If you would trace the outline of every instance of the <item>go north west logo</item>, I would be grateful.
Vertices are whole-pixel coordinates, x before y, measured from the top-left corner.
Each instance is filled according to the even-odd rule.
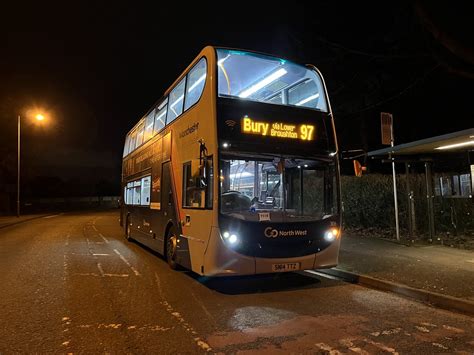
[[[271,227],[267,227],[264,231],[264,235],[268,238],[285,237],[293,237],[293,236],[297,237],[302,236],[306,236],[307,234],[307,230],[278,230]]]

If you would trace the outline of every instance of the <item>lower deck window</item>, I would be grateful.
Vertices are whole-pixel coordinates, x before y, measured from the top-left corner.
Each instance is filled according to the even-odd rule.
[[[151,179],[151,176],[147,176],[140,179],[135,180],[127,183],[124,193],[125,204],[129,205],[150,206]]]
[[[212,157],[206,157],[201,164],[196,164],[195,170],[193,172],[193,162],[188,162],[183,164],[183,207],[198,208],[212,208],[212,184],[213,178],[212,161]]]

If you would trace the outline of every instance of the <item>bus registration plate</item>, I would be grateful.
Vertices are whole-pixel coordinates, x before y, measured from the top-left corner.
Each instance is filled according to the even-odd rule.
[[[272,268],[273,272],[278,272],[295,271],[300,269],[300,264],[298,263],[280,263],[278,264],[272,264]]]

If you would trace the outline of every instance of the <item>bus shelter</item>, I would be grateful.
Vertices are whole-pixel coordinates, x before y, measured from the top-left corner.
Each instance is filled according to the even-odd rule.
[[[437,232],[462,233],[472,234],[474,226],[473,210],[474,172],[474,128],[464,130],[419,140],[369,152],[367,154],[370,159],[377,159],[387,163],[395,162],[399,170],[401,164],[404,164],[407,199],[407,224],[409,237],[416,235],[417,219],[425,218],[430,242],[433,241]],[[424,175],[424,189],[426,201],[423,215],[416,215],[415,202],[415,195],[413,187],[413,175],[417,172]],[[439,222],[442,218],[434,213],[443,214],[446,223]]]

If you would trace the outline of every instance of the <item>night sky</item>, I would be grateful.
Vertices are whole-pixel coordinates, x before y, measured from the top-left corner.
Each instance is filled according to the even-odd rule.
[[[313,1],[309,4],[293,2],[256,7],[254,2],[195,2],[193,9],[181,2],[169,10],[156,1],[151,6],[144,2],[89,2],[85,1],[56,3],[15,1],[16,5],[2,5],[0,16],[1,41],[0,46],[0,184],[13,184],[16,176],[16,117],[30,107],[45,107],[49,115],[49,123],[40,128],[25,121],[22,129],[23,145],[22,160],[27,191],[31,196],[40,195],[41,182],[55,181],[78,186],[76,191],[52,189],[49,194],[92,194],[101,183],[111,194],[119,191],[121,158],[125,134],[151,106],[204,47],[209,44],[255,50],[287,58],[298,62],[315,64],[323,73],[328,87],[342,149],[380,149],[380,111],[394,114],[396,142],[401,143],[473,127],[472,109],[474,73],[473,22],[467,3],[395,2]]]

